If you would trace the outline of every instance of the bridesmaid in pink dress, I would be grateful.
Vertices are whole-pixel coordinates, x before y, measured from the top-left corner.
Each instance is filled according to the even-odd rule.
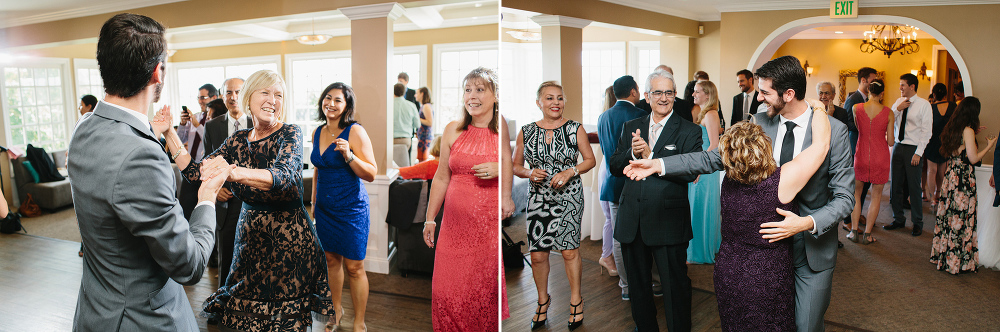
[[[877,218],[884,185],[888,182],[890,171],[890,155],[889,148],[893,143],[893,132],[894,116],[892,111],[881,103],[885,87],[884,82],[878,78],[869,83],[869,97],[867,102],[854,105],[854,117],[859,133],[858,143],[854,163],[856,180],[855,191],[855,197],[861,197],[864,183],[871,183],[873,193],[867,217],[868,222],[862,235],[857,234],[857,226],[862,210],[863,200],[856,200],[854,209],[851,215],[851,229],[847,236],[850,241],[857,243],[869,244],[876,241],[871,235],[873,227]]]
[[[498,177],[500,170],[498,159],[498,108],[496,102],[497,75],[491,70],[480,67],[469,73],[464,80],[464,120],[449,123],[444,130],[441,147],[441,161],[432,185],[424,227],[424,240],[429,247],[436,247],[434,272],[432,282],[432,318],[434,331],[495,331],[499,329],[500,272],[498,252],[499,244],[498,204],[499,188]],[[444,201],[442,226],[436,243],[433,238],[436,226],[433,221]],[[509,314],[504,305],[504,318]]]

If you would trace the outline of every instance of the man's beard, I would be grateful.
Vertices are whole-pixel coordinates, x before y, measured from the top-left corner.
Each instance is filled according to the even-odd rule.
[[[154,90],[154,97],[152,101],[155,103],[158,102],[161,96],[162,91],[163,87],[163,83],[157,83]]]
[[[779,97],[777,103],[773,104],[768,103],[767,113],[769,117],[773,117],[777,114],[780,113],[783,109],[786,103],[780,98]]]

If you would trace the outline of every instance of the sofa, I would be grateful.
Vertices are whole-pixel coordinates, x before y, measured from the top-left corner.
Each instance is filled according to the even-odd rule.
[[[20,201],[23,202],[27,199],[27,194],[31,194],[34,201],[42,208],[48,210],[55,210],[73,204],[70,180],[66,173],[65,167],[66,161],[66,150],[57,150],[49,153],[53,159],[53,163],[58,167],[61,174],[66,177],[64,180],[42,183],[34,183],[32,177],[22,163],[28,159],[24,156],[20,156],[12,162],[14,173],[14,182]]]
[[[423,224],[431,185],[432,181],[420,180],[406,180],[399,178],[389,185],[389,209],[386,220],[395,231],[393,240],[395,241],[397,250],[396,259],[397,267],[404,276],[414,273],[431,275],[433,271],[435,250],[426,246],[423,239]],[[438,223],[435,233],[435,239],[440,231],[443,212],[440,210],[435,219]]]

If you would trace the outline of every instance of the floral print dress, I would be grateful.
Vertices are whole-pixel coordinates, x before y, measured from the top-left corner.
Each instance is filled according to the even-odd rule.
[[[947,168],[942,185],[940,197],[936,213],[936,221],[930,262],[936,265],[938,270],[956,274],[964,272],[976,272],[978,263],[977,213],[976,177],[973,166],[968,163],[966,151],[964,149],[959,155],[949,158],[947,162]]]

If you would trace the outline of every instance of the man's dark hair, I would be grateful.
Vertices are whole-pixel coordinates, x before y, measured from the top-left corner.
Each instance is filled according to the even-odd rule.
[[[323,102],[327,95],[331,90],[338,89],[343,93],[346,105],[344,110],[337,125],[339,129],[343,129],[358,121],[353,119],[355,104],[355,95],[352,88],[347,84],[340,82],[335,82],[326,87],[320,96],[318,103],[318,115],[317,120],[323,122],[325,125],[328,120],[323,109]]]
[[[136,14],[122,13],[115,16],[105,22],[101,29],[98,42],[96,55],[106,94],[124,98],[128,98],[134,96],[147,86],[158,64],[164,63],[166,56],[166,41],[164,37],[164,27],[158,22],[148,17]]]
[[[199,92],[201,90],[206,90],[208,94],[209,97],[217,97],[219,96],[219,92],[217,88],[214,85],[210,84],[205,84],[199,88]]]
[[[406,86],[401,83],[396,83],[393,88],[393,92],[395,97],[399,97],[403,96],[406,90]]]
[[[211,119],[228,113],[228,109],[223,99],[216,98],[212,100],[206,104],[206,107],[209,112],[209,119]]]
[[[408,82],[409,82],[409,77],[407,73],[406,72],[402,72],[397,75],[397,79],[402,79]]]
[[[771,79],[772,87],[779,95],[790,89],[794,91],[796,100],[803,100],[806,92],[806,77],[805,72],[799,60],[793,56],[783,56],[769,61],[756,70],[756,75],[758,79]]]
[[[709,76],[706,72],[702,71],[697,71],[694,76],[694,79],[697,80],[709,80]]]
[[[859,83],[860,83],[863,78],[867,78],[871,75],[877,73],[876,70],[870,67],[863,67],[858,70],[857,75],[857,79]]]
[[[749,70],[745,69],[743,69],[737,72],[737,76],[742,75],[743,75],[745,79],[751,80],[754,78],[754,74]]]
[[[629,75],[625,75],[615,80],[612,87],[614,92],[615,97],[619,99],[623,99],[629,97],[633,89],[638,90],[638,86],[636,82],[633,77]]]
[[[88,106],[93,108],[96,104],[98,101],[96,97],[88,94],[89,95],[84,95],[81,99],[82,103]]]
[[[961,94],[963,97],[965,94],[964,85],[964,81],[961,81],[957,83],[956,84],[954,87],[953,93],[957,94]]]
[[[900,76],[900,79],[906,81],[908,85],[913,85],[915,91],[918,87],[919,81],[917,77],[911,73],[907,73]]]
[[[931,96],[936,100],[945,100],[948,98],[947,91],[947,86],[942,83],[937,83],[931,89],[932,93]]]

